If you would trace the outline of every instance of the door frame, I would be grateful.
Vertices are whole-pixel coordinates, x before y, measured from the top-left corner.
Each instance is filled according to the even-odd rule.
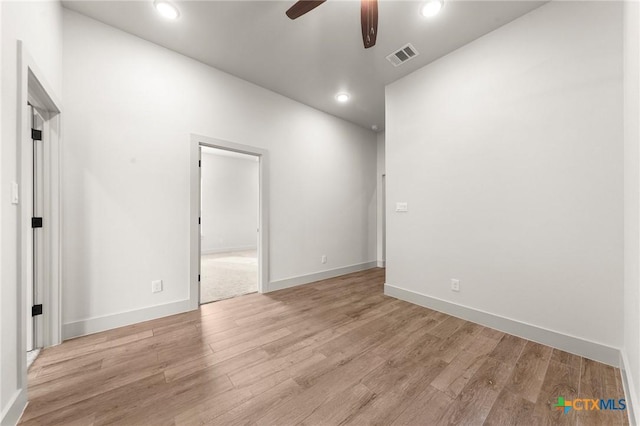
[[[201,248],[200,227],[199,220],[201,213],[201,184],[200,147],[203,146],[252,155],[258,157],[259,171],[258,254],[258,293],[264,293],[268,290],[269,278],[269,166],[268,151],[264,149],[199,135],[192,133],[190,147],[190,228],[190,267],[189,280],[190,284],[189,301],[190,309],[197,309],[200,305],[200,283],[198,278],[200,274]]]
[[[61,343],[61,184],[61,103],[21,40],[17,44],[18,57],[17,130],[17,151],[18,165],[17,176],[19,188],[18,217],[18,280],[19,284],[17,318],[19,342],[17,346],[18,372],[18,386],[23,389],[27,387],[26,366],[26,359],[27,293],[27,286],[32,285],[31,276],[32,261],[30,256],[32,231],[31,225],[32,207],[32,166],[31,111],[28,102],[37,107],[43,114],[44,165],[43,170],[45,178],[43,215],[45,223],[43,229],[43,243],[45,248],[43,277],[45,281],[42,297],[43,307],[43,326],[39,338],[43,348]]]

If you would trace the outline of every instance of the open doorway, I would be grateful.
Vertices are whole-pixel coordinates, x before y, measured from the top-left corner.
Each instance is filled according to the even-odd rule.
[[[190,221],[190,261],[189,274],[190,278],[189,297],[189,305],[191,309],[198,309],[200,304],[201,278],[201,245],[203,239],[201,233],[201,205],[202,199],[201,188],[201,148],[206,147],[220,149],[237,153],[248,154],[257,158],[258,170],[259,204],[258,208],[257,239],[257,255],[258,263],[257,292],[262,293],[269,291],[269,154],[267,150],[258,147],[192,134],[190,148]]]
[[[217,148],[202,146],[200,157],[201,170],[200,199],[201,210],[200,218],[200,304],[209,303],[258,291],[258,277],[259,267],[258,244],[260,192],[259,187],[259,156]]]

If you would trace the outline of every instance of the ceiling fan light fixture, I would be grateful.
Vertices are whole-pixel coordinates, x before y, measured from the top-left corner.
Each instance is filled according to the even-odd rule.
[[[178,8],[170,2],[166,0],[154,0],[154,6],[160,15],[167,19],[173,20],[177,19],[180,15]]]
[[[350,99],[350,95],[349,94],[345,92],[341,92],[341,93],[336,94],[335,98],[338,102],[342,103],[346,103]]]
[[[427,17],[432,17],[437,15],[441,10],[443,6],[443,0],[429,0],[421,6],[421,12],[422,16]]]

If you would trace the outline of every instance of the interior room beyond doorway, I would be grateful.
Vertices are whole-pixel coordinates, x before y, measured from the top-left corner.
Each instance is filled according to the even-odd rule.
[[[259,204],[259,164],[257,156],[208,147],[201,147],[201,260],[200,303],[207,303],[258,291],[258,226]]]

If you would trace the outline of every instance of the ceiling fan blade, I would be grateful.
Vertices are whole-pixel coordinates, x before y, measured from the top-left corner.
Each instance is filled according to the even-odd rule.
[[[299,0],[290,8],[286,11],[286,15],[291,19],[296,19],[317,7],[327,0]]]
[[[361,23],[364,48],[370,48],[376,44],[378,21],[378,0],[361,0]]]

